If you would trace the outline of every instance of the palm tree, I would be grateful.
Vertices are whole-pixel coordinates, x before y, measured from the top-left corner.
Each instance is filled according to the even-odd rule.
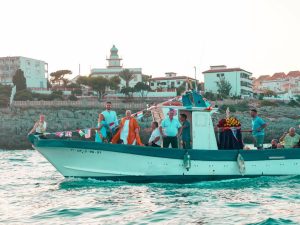
[[[134,74],[129,70],[127,69],[122,70],[119,74],[119,75],[126,83],[126,88],[130,87],[129,86],[129,82],[134,78]]]

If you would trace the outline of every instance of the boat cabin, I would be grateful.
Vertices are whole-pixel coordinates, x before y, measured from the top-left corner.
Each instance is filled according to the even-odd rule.
[[[215,108],[212,108],[208,102],[204,100],[201,95],[195,92],[189,92],[182,96],[182,105],[180,106],[174,102],[170,102],[162,105],[159,109],[151,110],[152,112],[153,121],[156,121],[160,124],[162,120],[168,116],[168,112],[172,109],[176,111],[174,118],[179,119],[179,114],[187,114],[187,119],[190,123],[190,128],[192,145],[192,149],[197,150],[218,150],[217,140],[215,135],[213,122],[211,116],[214,113],[219,109]]]

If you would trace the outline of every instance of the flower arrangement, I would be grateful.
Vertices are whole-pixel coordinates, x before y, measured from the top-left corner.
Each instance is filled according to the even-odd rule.
[[[220,127],[240,127],[241,125],[240,121],[236,118],[234,117],[230,117],[228,118],[219,120],[219,122],[217,126]]]

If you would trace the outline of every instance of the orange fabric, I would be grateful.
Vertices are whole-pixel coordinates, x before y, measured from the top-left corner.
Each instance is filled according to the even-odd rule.
[[[135,131],[136,128],[140,130],[140,128],[136,119],[132,118],[130,118],[129,125],[129,133],[127,139],[127,143],[131,145],[133,144],[134,140],[136,140],[136,144],[139,145],[143,145],[141,141],[140,137]],[[120,129],[118,131],[114,136],[112,139],[112,143],[115,144],[117,143],[120,138],[120,135],[122,130],[125,123],[126,118],[122,118],[120,125]]]

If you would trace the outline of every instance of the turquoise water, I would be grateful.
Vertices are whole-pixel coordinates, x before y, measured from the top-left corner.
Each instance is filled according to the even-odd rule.
[[[130,184],[123,182],[104,182],[95,180],[71,179],[65,179],[36,151],[26,150],[28,151],[0,151],[0,224],[293,224],[300,224],[300,177],[264,177],[252,179],[243,179],[212,182],[205,182],[185,185],[171,184]]]

